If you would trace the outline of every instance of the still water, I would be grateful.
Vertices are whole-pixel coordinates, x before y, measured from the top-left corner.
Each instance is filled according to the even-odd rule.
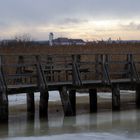
[[[140,137],[140,111],[136,110],[127,110],[123,111],[114,113],[110,112],[98,112],[100,113],[89,115],[91,114],[78,115],[75,117],[64,118],[61,116],[52,116],[47,120],[40,120],[36,118],[34,121],[31,121],[26,118],[26,114],[19,114],[19,116],[11,116],[8,126],[4,125],[0,127],[0,133],[1,139],[6,139],[11,140],[9,139],[15,140],[20,139],[21,136],[23,140],[26,139],[42,139],[42,140],[46,138],[54,140],[57,139],[84,139],[88,140],[93,139],[113,139],[139,139]]]
[[[0,124],[0,139],[9,140],[19,140],[17,139],[24,140],[57,140],[61,139],[62,140],[72,140],[70,139],[77,140],[102,140],[102,139],[106,140],[110,139],[115,140],[123,140],[140,139],[140,111],[135,109],[135,108],[131,107],[123,110],[119,112],[113,112],[109,109],[110,110],[104,110],[94,114],[89,114],[88,112],[79,114],[78,113],[76,117],[70,117],[64,118],[63,116],[63,112],[59,111],[54,113],[50,113],[47,119],[40,120],[38,116],[38,111],[36,111],[35,116],[36,117],[32,120],[27,117],[27,115],[26,111],[22,110],[14,111],[10,112],[9,121],[8,125],[4,124]]]

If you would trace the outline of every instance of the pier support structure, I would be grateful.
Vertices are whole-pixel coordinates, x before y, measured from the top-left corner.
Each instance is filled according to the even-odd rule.
[[[62,89],[60,91],[60,95],[63,108],[64,112],[64,115],[67,116],[71,116],[75,115],[73,108],[74,108],[76,107],[72,107],[72,105],[71,100],[73,103],[74,99],[75,98],[71,97],[75,95],[72,95],[72,90],[70,94],[71,94],[69,97],[69,95],[66,87],[62,87]]]
[[[90,109],[90,113],[98,112],[97,111],[97,89],[89,89],[89,95]]]
[[[8,96],[7,96],[6,92],[0,92],[0,122],[8,122]]]
[[[34,97],[34,93],[29,91],[30,92],[26,94],[27,98],[27,111],[28,115],[34,116],[35,110],[35,104]]]
[[[139,83],[136,87],[136,107],[140,109],[140,85]]]
[[[112,84],[112,110],[115,111],[119,111],[120,109],[120,89],[118,84],[114,84],[113,86]]]
[[[76,114],[76,90],[70,90],[69,93],[69,97],[72,109],[74,117]]]
[[[40,117],[47,117],[48,119],[48,105],[49,95],[48,91],[43,91],[41,92],[40,93],[40,100],[39,109],[39,113]]]

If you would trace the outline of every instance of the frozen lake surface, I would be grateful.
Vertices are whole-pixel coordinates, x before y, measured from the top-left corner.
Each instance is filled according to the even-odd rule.
[[[28,140],[26,139],[31,140],[139,140],[140,138],[139,136],[129,137],[124,134],[120,135],[107,133],[80,133],[76,134],[70,134],[58,135],[54,136],[38,137],[22,137],[12,138],[9,140]]]
[[[74,117],[69,117],[65,118],[61,112],[57,112],[53,114],[49,114],[49,118],[47,119],[40,120],[38,116],[38,111],[36,111],[35,120],[28,120],[27,113],[25,110],[26,106],[21,106],[26,104],[26,94],[21,94],[19,95],[10,95],[9,100],[10,108],[14,109],[15,108],[14,112],[10,112],[9,121],[8,125],[0,125],[0,140],[110,140],[140,140],[140,111],[134,108],[132,109],[122,110],[118,112],[112,112],[111,110],[99,111],[98,113],[92,114],[86,113],[78,114]],[[50,96],[49,101],[60,101],[59,93],[56,91],[50,92]],[[99,93],[97,97],[111,100],[111,93]],[[132,95],[136,92],[132,91],[121,91],[121,94],[126,95]],[[35,100],[39,102],[39,93],[35,93]],[[83,94],[77,93],[77,96],[88,96],[88,94]],[[19,106],[19,109],[14,107]]]

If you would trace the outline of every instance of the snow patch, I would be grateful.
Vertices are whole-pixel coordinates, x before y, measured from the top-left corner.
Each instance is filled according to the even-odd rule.
[[[13,106],[18,104],[19,105],[26,104],[26,93],[21,93],[23,94],[8,95],[9,103],[9,105]],[[60,101],[60,98],[59,91],[49,91],[49,101]],[[100,97],[106,99],[110,99],[112,98],[112,94],[109,92],[100,92],[98,93],[98,97]],[[133,94],[135,93],[135,91],[125,90],[121,90],[121,93],[122,95]],[[82,97],[90,95],[87,93],[78,93],[77,91],[76,96],[78,97]],[[40,93],[38,92],[36,92],[35,95],[35,101],[39,101],[40,97]]]

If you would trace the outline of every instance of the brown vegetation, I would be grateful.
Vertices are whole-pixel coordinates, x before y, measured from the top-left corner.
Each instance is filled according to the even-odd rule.
[[[16,44],[5,46],[1,46],[0,49],[0,54],[19,54],[70,54],[75,53],[73,54],[80,53],[114,53],[119,53],[117,54],[124,53],[139,53],[140,51],[140,43],[136,43],[118,44],[108,44],[102,43],[104,44],[97,44],[82,46],[53,46],[39,45],[33,45],[29,44],[25,45],[21,44]]]

